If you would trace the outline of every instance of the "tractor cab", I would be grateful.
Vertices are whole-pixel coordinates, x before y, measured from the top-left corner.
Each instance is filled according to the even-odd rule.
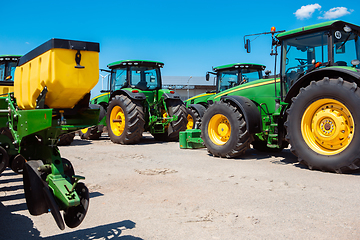
[[[161,79],[160,68],[163,68],[164,63],[152,61],[134,60],[126,60],[124,61],[120,61],[109,64],[108,66],[111,70],[110,89],[112,92],[123,88],[135,88],[144,91],[150,91],[160,89],[162,84]]]
[[[0,57],[0,94],[6,94],[9,92],[13,92],[14,79],[14,75],[18,59],[22,56],[14,55],[3,55],[1,56]]]
[[[233,87],[256,80],[263,78],[262,71],[266,69],[264,65],[248,63],[236,63],[232,64],[224,65],[213,68],[214,72],[211,74],[216,74],[216,92],[218,93]]]
[[[360,30],[359,26],[336,20],[331,21],[280,33],[275,37],[281,42],[281,73],[282,79],[285,85],[285,93],[301,78],[314,70],[323,70],[326,68],[338,71],[358,71],[360,68],[360,42],[359,38]]]

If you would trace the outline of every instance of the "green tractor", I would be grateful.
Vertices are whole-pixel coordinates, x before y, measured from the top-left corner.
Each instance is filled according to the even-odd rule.
[[[104,116],[96,127],[85,129],[80,132],[82,138],[96,139],[100,137],[103,127],[107,126],[108,134],[112,142],[123,144],[131,144],[139,142],[144,131],[148,131],[153,135],[156,140],[165,141],[173,141],[178,140],[180,131],[186,130],[187,118],[186,108],[179,95],[170,89],[162,89],[161,75],[160,70],[164,64],[160,62],[139,60],[126,60],[112,63],[107,66],[111,69],[106,71],[110,73],[110,90],[102,91],[104,93],[92,99],[90,104],[102,106],[100,115]]]
[[[6,95],[10,92],[14,92],[14,74],[17,64],[18,59],[22,56],[16,55],[1,55],[0,58],[0,95]]]
[[[190,98],[185,101],[188,113],[188,120],[187,129],[196,129],[200,128],[201,120],[208,106],[208,101],[212,100],[217,94],[228,89],[233,87],[251,82],[254,80],[261,79],[263,75],[262,71],[266,69],[264,65],[249,63],[236,63],[234,64],[229,64],[220,66],[213,68],[213,72],[206,72],[206,79],[208,82],[211,74],[216,75],[216,89],[215,91],[203,93]],[[266,72],[267,74],[270,72]]]
[[[262,34],[272,34],[272,48],[271,55],[275,55],[275,74],[276,72],[276,59],[278,46],[281,50],[280,59],[280,74],[266,79],[261,79],[226,90],[216,95],[213,100],[208,101],[209,106],[202,119],[201,132],[204,143],[208,150],[213,156],[230,158],[241,156],[252,144],[255,149],[264,150],[280,151],[290,143],[291,152],[297,156],[300,163],[307,165],[311,169],[341,173],[360,168],[360,112],[357,108],[360,104],[360,90],[358,86],[360,82],[360,27],[343,21],[336,20],[284,32],[276,32],[274,27],[271,32]],[[250,53],[250,40],[244,37],[245,47]]]

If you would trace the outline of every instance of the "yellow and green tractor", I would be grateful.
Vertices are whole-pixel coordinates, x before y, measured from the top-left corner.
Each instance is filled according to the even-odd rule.
[[[339,20],[335,20],[287,31],[278,32],[274,29],[267,33],[272,35],[272,49],[270,54],[275,56],[274,74],[280,64],[280,70],[278,75],[270,76],[234,87],[217,94],[213,99],[207,101],[208,107],[202,118],[201,125],[201,136],[210,154],[217,157],[240,157],[251,145],[258,150],[269,151],[280,151],[289,144],[291,152],[297,156],[299,161],[312,169],[342,173],[360,168],[360,112],[357,108],[360,104],[360,26]],[[258,34],[244,36],[245,48],[250,52],[250,37]],[[281,59],[279,63],[275,60]]]
[[[104,70],[110,73],[109,82],[109,90],[102,91],[103,93],[91,100],[92,106],[100,106],[100,115],[103,116],[97,126],[92,128],[84,129],[80,132],[82,138],[96,139],[99,138],[105,125],[107,128],[108,134],[112,142],[123,144],[133,144],[139,142],[144,131],[150,132],[156,140],[165,141],[176,141],[179,137],[179,132],[186,130],[187,119],[185,106],[180,97],[176,92],[170,89],[162,89],[161,70],[164,64],[161,62],[141,60],[126,60],[114,62],[108,65],[110,70]]]

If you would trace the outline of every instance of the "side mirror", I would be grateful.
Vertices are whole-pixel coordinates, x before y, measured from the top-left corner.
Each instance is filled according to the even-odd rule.
[[[245,44],[245,46],[244,46],[247,51],[247,53],[250,53],[251,52],[250,39],[246,39]]]
[[[208,71],[206,74],[206,81],[209,81],[210,78],[209,73]]]

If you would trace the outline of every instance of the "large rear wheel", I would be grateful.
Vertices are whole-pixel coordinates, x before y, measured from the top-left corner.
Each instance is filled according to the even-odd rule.
[[[288,112],[288,118],[285,124],[288,133],[287,138],[291,146],[291,150],[298,158],[301,163],[306,165],[311,169],[317,169],[327,171],[334,171],[340,173],[360,168],[360,111],[357,110],[360,103],[360,91],[356,84],[344,81],[342,78],[334,79],[325,78],[317,82],[313,81],[310,85],[300,91],[297,97],[293,98],[293,102]]]
[[[143,106],[142,108],[141,102],[133,100],[126,96],[122,95],[118,95],[113,98],[109,104],[107,111],[107,122],[108,134],[112,142],[116,143],[125,144],[131,144],[139,142],[142,136],[144,129],[144,123],[145,125]]]
[[[201,135],[208,152],[217,157],[224,157],[229,158],[236,157],[244,153],[250,146],[253,137],[248,133],[244,116],[239,109],[233,106],[229,103],[219,101],[210,106],[205,113],[202,119],[201,130]]]

